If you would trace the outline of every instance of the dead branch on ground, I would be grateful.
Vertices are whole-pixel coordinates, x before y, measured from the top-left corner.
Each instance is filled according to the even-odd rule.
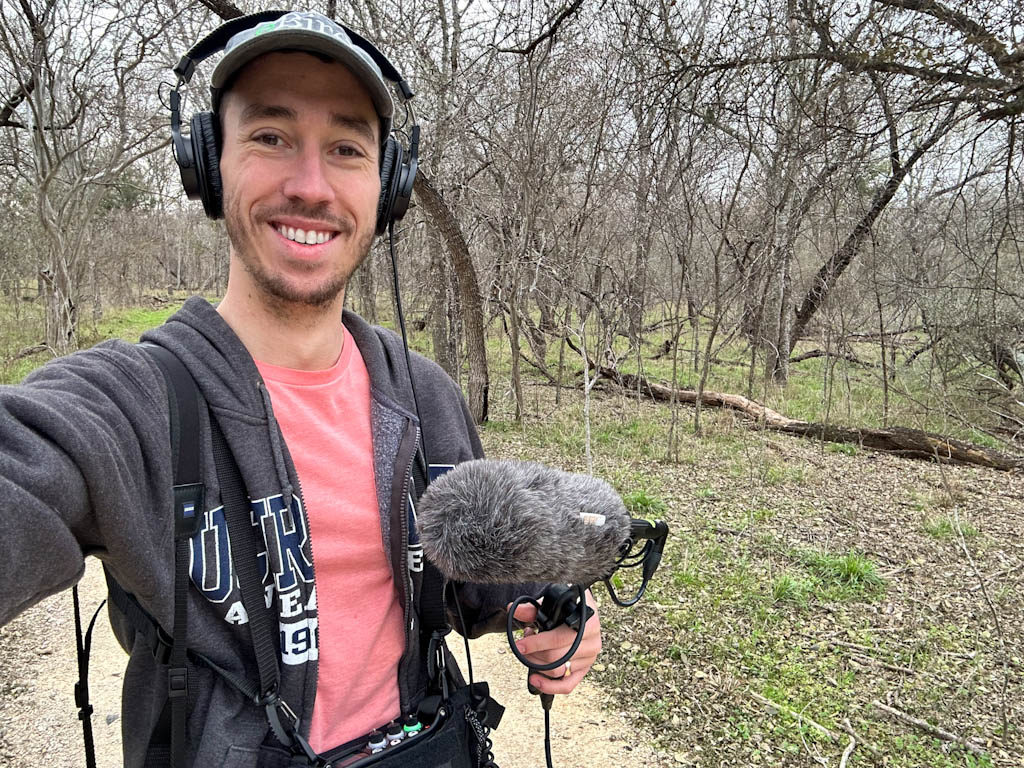
[[[985,750],[976,744],[947,730],[910,715],[903,711],[887,705],[877,700],[873,700],[872,705],[876,708],[896,719],[913,726],[940,739],[959,744],[975,755],[982,756],[986,754]]]
[[[742,395],[704,391],[700,397],[700,406],[729,409],[739,413],[766,429],[828,442],[850,444],[903,457],[934,461],[938,454],[943,462],[981,466],[1004,471],[1024,469],[1024,459],[950,437],[909,427],[861,428],[792,419]],[[630,391],[643,393],[657,401],[697,405],[698,394],[695,390],[677,389],[650,381],[645,377],[620,372],[612,368],[591,363],[603,381]]]
[[[858,359],[855,355],[844,353],[830,352],[817,348],[801,354],[790,357],[790,364],[797,363],[814,358],[827,357],[841,359],[856,365],[867,367],[875,367],[870,363]]]

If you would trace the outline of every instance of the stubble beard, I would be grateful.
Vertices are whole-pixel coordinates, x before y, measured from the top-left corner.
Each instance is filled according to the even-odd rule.
[[[355,244],[357,258],[348,265],[343,265],[325,281],[311,289],[302,289],[292,284],[281,275],[269,272],[254,255],[256,238],[253,226],[236,205],[229,203],[225,205],[225,224],[230,243],[241,264],[265,298],[269,307],[279,314],[290,314],[296,311],[321,310],[329,307],[345,289],[349,278],[369,254],[374,234],[373,229],[360,234]],[[258,227],[278,216],[299,216],[329,222],[338,232],[337,237],[349,236],[355,231],[351,222],[327,214],[322,208],[293,205],[286,208],[253,210],[253,219]]]

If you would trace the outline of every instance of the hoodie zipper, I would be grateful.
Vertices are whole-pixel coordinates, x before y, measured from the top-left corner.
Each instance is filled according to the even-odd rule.
[[[297,496],[300,502],[301,513],[305,520],[305,524],[309,539],[309,552],[310,566],[313,576],[312,584],[315,591],[317,585],[314,548],[312,543],[313,537],[312,524],[306,511],[300,478],[296,471],[295,486],[293,496]],[[309,716],[300,719],[298,724],[300,733],[305,739],[309,739],[312,722],[312,713],[315,700],[315,692],[318,687],[319,665],[318,660],[316,664],[306,664],[306,668],[312,667],[314,702],[310,702],[309,707],[303,709],[309,711]],[[308,592],[303,596],[304,604],[308,603],[310,596]],[[319,631],[317,630],[315,639],[319,652]],[[302,698],[306,699],[306,693],[304,689]],[[317,608],[317,616],[319,616],[319,608]],[[319,604],[319,595],[316,596]],[[303,686],[305,689],[308,684]]]
[[[408,686],[408,668],[413,646],[413,641],[416,629],[412,624],[414,617],[412,609],[412,585],[408,565],[409,522],[408,504],[413,463],[416,455],[416,447],[419,443],[420,428],[410,420],[407,424],[406,430],[399,447],[396,464],[403,458],[403,453],[408,452],[403,468],[399,513],[401,544],[394,566],[394,574],[399,581],[403,602],[403,623],[406,635],[405,648],[399,667],[399,682],[400,704],[404,714],[410,705]],[[412,439],[410,446],[410,435]]]

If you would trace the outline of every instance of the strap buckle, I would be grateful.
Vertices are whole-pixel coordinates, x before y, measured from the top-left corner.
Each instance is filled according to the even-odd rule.
[[[88,701],[87,688],[80,682],[75,682],[74,691],[74,698],[76,706],[79,707],[78,718],[84,721],[91,717],[94,710],[92,705]]]
[[[447,649],[445,638],[450,629],[434,630],[431,634],[428,649],[428,672],[431,683],[435,684],[439,682],[444,701],[449,698],[449,690],[447,668],[445,653]]]
[[[163,665],[169,664],[173,646],[173,638],[164,631],[162,627],[154,623],[155,629],[154,643],[151,649],[154,658],[158,664]]]
[[[294,712],[280,696],[277,690],[273,688],[264,693],[261,697],[257,699],[257,704],[264,707],[272,730],[276,738],[285,746],[291,749],[293,754],[303,756],[312,768],[330,768],[329,764],[312,749],[308,742],[300,733],[300,721]]]

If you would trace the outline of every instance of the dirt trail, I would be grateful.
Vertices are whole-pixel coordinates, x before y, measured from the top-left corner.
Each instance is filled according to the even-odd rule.
[[[77,676],[71,592],[49,598],[0,630],[0,766],[7,768],[37,768],[41,766],[84,766],[82,735],[73,700],[73,688]],[[552,711],[552,751],[555,768],[636,768],[658,764],[658,757],[644,743],[643,735],[632,735],[623,716],[606,708],[606,699],[597,687],[584,681],[571,696],[557,698]],[[489,681],[493,693],[508,708],[501,726],[494,734],[496,762],[503,768],[536,768],[544,765],[543,714],[537,699],[526,692],[524,670],[507,649],[505,637],[493,635],[471,643],[476,678]],[[94,709],[93,721],[98,768],[120,767],[120,688],[125,657],[109,629],[104,610],[94,633],[90,683]],[[80,587],[85,608],[92,612],[106,594],[99,562],[91,561]],[[463,659],[461,639],[453,635],[452,647],[458,658]]]

